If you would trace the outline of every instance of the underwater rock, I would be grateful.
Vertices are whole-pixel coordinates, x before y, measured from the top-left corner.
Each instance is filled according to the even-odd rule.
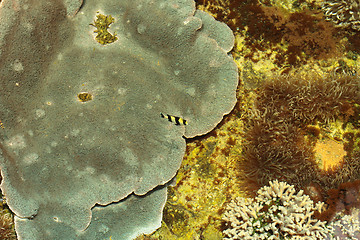
[[[92,209],[96,204],[105,206],[123,199],[131,194],[144,195],[159,185],[164,185],[175,176],[185,151],[185,142],[182,136],[193,137],[210,131],[233,107],[236,101],[235,94],[238,78],[236,65],[227,53],[232,47],[234,40],[230,29],[206,14],[195,10],[195,4],[192,0],[154,1],[100,1],[90,0],[83,3],[79,0],[49,1],[29,0],[17,1],[3,0],[0,6],[0,119],[2,123],[0,131],[0,166],[3,179],[1,187],[11,209],[16,214],[15,224],[19,239],[67,239],[78,238],[98,229],[91,227],[92,214],[96,216],[97,208]],[[103,45],[96,42],[93,23],[98,13],[112,16],[114,20],[109,29],[118,39],[111,44]],[[137,205],[138,209],[156,213],[141,222],[158,222],[151,228],[156,229],[160,223],[162,205],[166,196],[165,189],[152,200],[158,204]],[[160,112],[186,119],[188,126],[177,126],[160,117]],[[127,215],[119,213],[109,210],[109,219],[116,215],[119,219]],[[102,236],[116,239],[124,233],[108,233]],[[124,227],[123,231],[134,231]],[[139,224],[135,221],[128,224]]]

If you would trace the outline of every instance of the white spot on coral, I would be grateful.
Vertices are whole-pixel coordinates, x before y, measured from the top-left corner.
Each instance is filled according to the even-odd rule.
[[[56,216],[54,216],[53,219],[55,222],[61,222],[61,220]]]
[[[5,142],[7,146],[11,147],[12,148],[17,148],[22,149],[26,147],[26,145],[24,135],[16,135],[12,137],[7,141]]]
[[[31,154],[27,154],[24,158],[23,161],[27,164],[31,164],[36,162],[39,158],[39,155],[36,153],[29,153]]]
[[[131,165],[129,166],[134,167],[138,166],[138,158],[134,155],[133,151],[129,148],[125,148],[122,153],[123,157],[124,156],[123,158],[126,164]]]
[[[209,66],[212,67],[217,67],[221,66],[221,62],[216,59],[211,59],[209,62]]]
[[[34,134],[32,130],[28,130],[28,135],[32,137]]]
[[[32,25],[32,24],[28,22],[24,24],[26,29],[29,31],[29,32],[34,30],[34,25]]]
[[[174,73],[177,77],[178,74],[179,76],[180,70],[175,70]]]
[[[188,18],[182,23],[185,25],[187,25],[190,21],[190,19]]]
[[[123,95],[126,93],[127,89],[123,88],[119,88],[118,90],[118,94]]]
[[[106,233],[109,231],[109,227],[107,227],[107,226],[103,224],[99,226],[98,231],[102,233]]]
[[[146,26],[145,25],[140,23],[137,28],[137,30],[139,34],[143,34],[146,30]]]
[[[60,62],[63,58],[63,54],[61,53],[59,53],[57,57],[57,58]]]
[[[94,92],[101,91],[104,89],[105,89],[105,85],[96,85],[94,88]]]
[[[99,180],[104,183],[108,183],[111,182],[111,181],[108,176],[107,176],[103,174],[99,177]]]
[[[45,116],[45,110],[41,109],[37,109],[35,110],[36,118],[41,118]]]
[[[116,126],[111,126],[109,129],[112,131],[116,131],[117,130]]]
[[[146,104],[146,106],[148,109],[152,109],[152,105],[150,104]]]
[[[50,144],[51,147],[55,147],[59,144],[55,141],[52,141]]]
[[[24,68],[22,64],[19,59],[16,59],[13,64],[13,69],[16,71],[23,71],[24,69]]]
[[[71,129],[70,135],[76,137],[80,132],[80,130],[78,129],[73,129],[72,131]]]
[[[196,92],[195,88],[188,88],[184,91],[187,91],[185,92],[191,96],[195,96],[195,92]]]
[[[165,2],[161,2],[159,5],[159,8],[162,9],[166,6],[166,3]]]
[[[180,27],[179,29],[178,27],[177,34],[179,36],[183,35],[183,34],[186,29],[185,27]]]
[[[95,169],[92,167],[86,167],[86,169],[85,169],[87,173],[92,174],[96,173],[95,172]]]
[[[159,95],[156,95],[156,99],[159,100],[163,99],[162,98],[161,95],[157,94]]]
[[[51,153],[52,151],[50,147],[48,146],[46,146],[45,149],[46,153]]]

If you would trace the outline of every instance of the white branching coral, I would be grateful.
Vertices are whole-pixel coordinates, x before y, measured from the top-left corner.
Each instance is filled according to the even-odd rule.
[[[326,19],[331,21],[335,23],[337,26],[342,27],[350,27],[354,29],[359,31],[360,29],[360,1],[358,0],[328,0],[326,1],[325,1],[322,7],[324,11]]]
[[[315,210],[321,212],[323,207],[323,203],[319,202],[315,204],[308,196],[304,194],[302,190],[296,193],[294,186],[286,183],[276,181],[269,182],[270,186],[265,186],[258,190],[257,195],[255,199],[245,198],[238,198],[232,201],[228,206],[227,211],[224,216],[224,220],[226,221],[228,228],[224,231],[225,239],[233,240],[242,239],[305,239],[323,239],[334,229],[326,226],[326,222],[315,219],[313,215]]]
[[[360,210],[356,208],[352,209],[350,215],[346,215],[342,212],[336,214],[333,221],[332,220],[328,225],[334,229],[327,239],[332,240],[356,240],[360,239]]]

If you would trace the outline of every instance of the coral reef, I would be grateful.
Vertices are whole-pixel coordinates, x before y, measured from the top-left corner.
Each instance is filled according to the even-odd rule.
[[[268,182],[270,186],[265,186],[259,189],[255,199],[243,198],[238,198],[230,203],[227,211],[224,216],[228,229],[224,230],[225,239],[233,240],[248,239],[322,239],[333,230],[326,226],[326,222],[318,220],[314,218],[314,211],[322,211],[323,203],[319,202],[315,204],[308,196],[304,194],[302,190],[296,193],[294,186],[276,180]]]
[[[333,22],[339,27],[350,27],[355,30],[360,31],[360,0],[326,0],[322,6],[326,19]]]

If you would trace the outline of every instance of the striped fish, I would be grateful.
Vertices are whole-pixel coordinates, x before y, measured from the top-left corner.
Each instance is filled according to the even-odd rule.
[[[164,118],[169,119],[167,120],[176,124],[174,125],[186,125],[188,124],[186,120],[180,117],[178,117],[166,114],[165,116],[163,113],[160,113],[162,118]]]

